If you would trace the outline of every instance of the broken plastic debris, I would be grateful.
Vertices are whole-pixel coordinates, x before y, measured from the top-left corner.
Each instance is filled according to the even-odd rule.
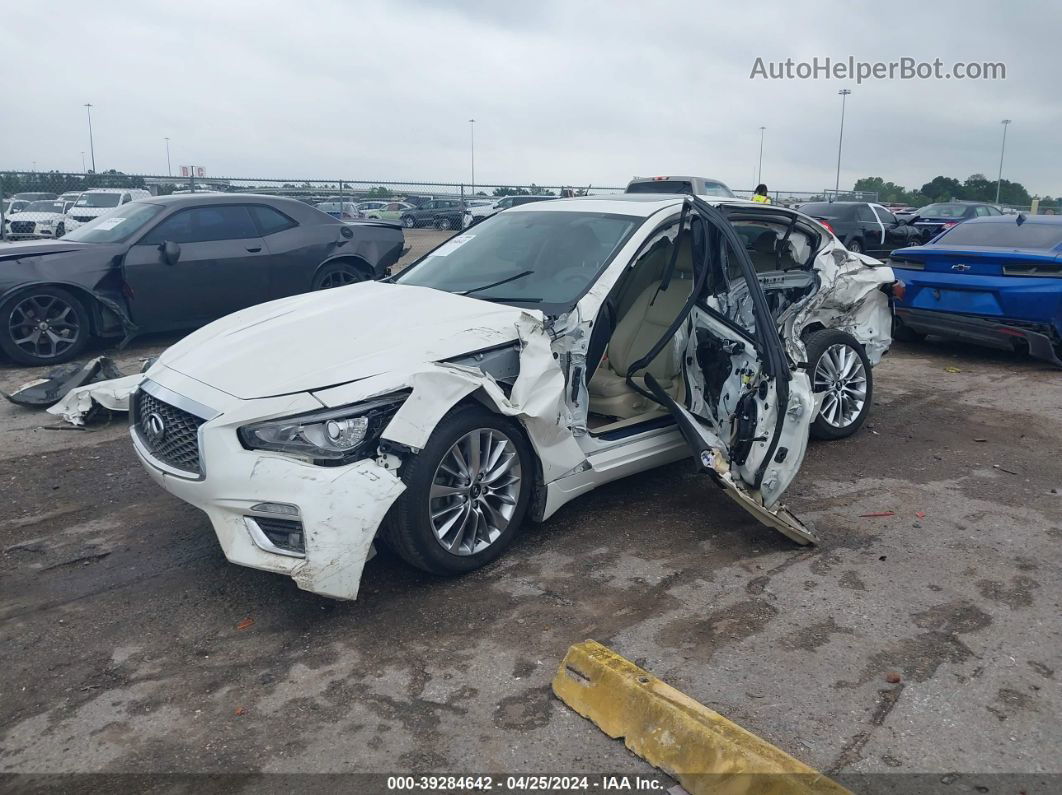
[[[958,368],[953,366],[949,366],[944,368],[946,372],[953,373],[959,373],[962,371]]]
[[[246,709],[244,707],[240,706],[235,709],[234,714],[237,716],[241,716],[245,714],[246,714]]]
[[[1006,473],[1014,475],[1020,474],[1016,471],[1009,469],[998,464],[993,464],[993,468]]]
[[[927,513],[923,511],[919,511],[915,513],[915,516],[920,519],[925,518],[926,514]]]
[[[70,363],[54,367],[44,377],[36,379],[20,386],[13,394],[3,394],[10,402],[25,406],[50,406],[58,401],[74,388],[88,384],[119,378],[123,375],[117,368],[111,359],[105,356],[100,356],[83,363]]]
[[[896,684],[901,681],[901,677],[899,673],[895,672],[888,672],[885,676],[885,681],[890,684]]]
[[[861,518],[886,517],[890,517],[895,515],[895,512],[891,511],[884,511],[880,512],[873,512],[861,514],[860,515]]]
[[[237,631],[242,631],[247,629],[255,623],[253,618],[247,617],[239,622],[236,626]]]

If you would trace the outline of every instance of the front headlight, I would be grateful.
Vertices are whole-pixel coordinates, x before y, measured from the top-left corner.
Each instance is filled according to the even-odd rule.
[[[390,395],[338,409],[329,409],[291,417],[257,423],[239,428],[238,436],[245,449],[266,450],[301,456],[321,465],[337,465],[370,456],[380,434],[406,398],[408,393]]]

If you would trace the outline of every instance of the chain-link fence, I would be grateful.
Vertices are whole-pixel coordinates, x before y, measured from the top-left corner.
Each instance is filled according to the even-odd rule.
[[[0,235],[7,239],[60,237],[67,231],[113,207],[142,196],[198,192],[255,193],[289,197],[304,201],[343,219],[376,218],[410,222],[417,226],[430,225],[439,219],[423,209],[438,209],[449,225],[459,225],[463,210],[490,205],[508,197],[558,197],[621,193],[624,188],[588,185],[484,184],[355,179],[208,177],[196,168],[186,168],[186,176],[127,174],[114,171],[101,173],[39,172],[0,171]]]
[[[343,219],[374,218],[397,221],[409,226],[444,225],[452,229],[460,225],[467,209],[472,217],[489,214],[499,202],[502,207],[540,197],[622,194],[624,187],[587,185],[485,184],[450,182],[309,178],[208,177],[196,167],[183,167],[183,176],[128,174],[115,171],[80,173],[49,171],[0,171],[0,239],[56,238],[111,208],[143,196],[195,192],[258,193],[297,198]],[[777,190],[769,192],[774,204],[792,207],[811,201],[855,200],[876,202],[877,194],[847,191],[793,191]],[[736,196],[751,199],[752,190],[735,190]]]

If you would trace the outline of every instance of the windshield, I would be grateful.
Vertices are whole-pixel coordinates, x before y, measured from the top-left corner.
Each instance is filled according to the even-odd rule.
[[[76,207],[86,207],[99,208],[114,207],[118,206],[121,197],[121,193],[85,193],[76,202]]]
[[[642,221],[642,217],[586,212],[514,211],[493,216],[480,223],[467,233],[452,238],[399,276],[396,281],[402,284],[428,287],[455,293],[471,293],[477,298],[516,304],[525,303],[539,305],[545,311],[552,305],[566,307],[578,299]]]
[[[119,211],[102,215],[66,234],[63,239],[91,243],[114,243],[123,242],[141,229],[163,209],[161,205],[137,202],[127,204]]]
[[[58,213],[62,213],[62,202],[50,201],[36,201],[29,204],[25,209],[26,212],[35,212]]]
[[[1006,223],[973,223],[967,222],[954,227],[935,241],[936,245],[954,245],[1051,250],[1062,243],[1062,224],[1039,223],[1027,221],[1020,225],[1014,222]]]
[[[963,217],[967,209],[967,205],[942,203],[927,206],[918,211],[919,216],[924,217],[949,218],[959,218]]]

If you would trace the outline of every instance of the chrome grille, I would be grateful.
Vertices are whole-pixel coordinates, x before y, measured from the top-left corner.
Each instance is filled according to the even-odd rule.
[[[201,474],[198,429],[206,420],[167,403],[141,389],[136,392],[134,403],[134,425],[137,436],[153,457],[175,469],[195,475]]]
[[[33,233],[35,229],[35,222],[29,221],[12,221],[10,225],[12,234],[26,234]]]

